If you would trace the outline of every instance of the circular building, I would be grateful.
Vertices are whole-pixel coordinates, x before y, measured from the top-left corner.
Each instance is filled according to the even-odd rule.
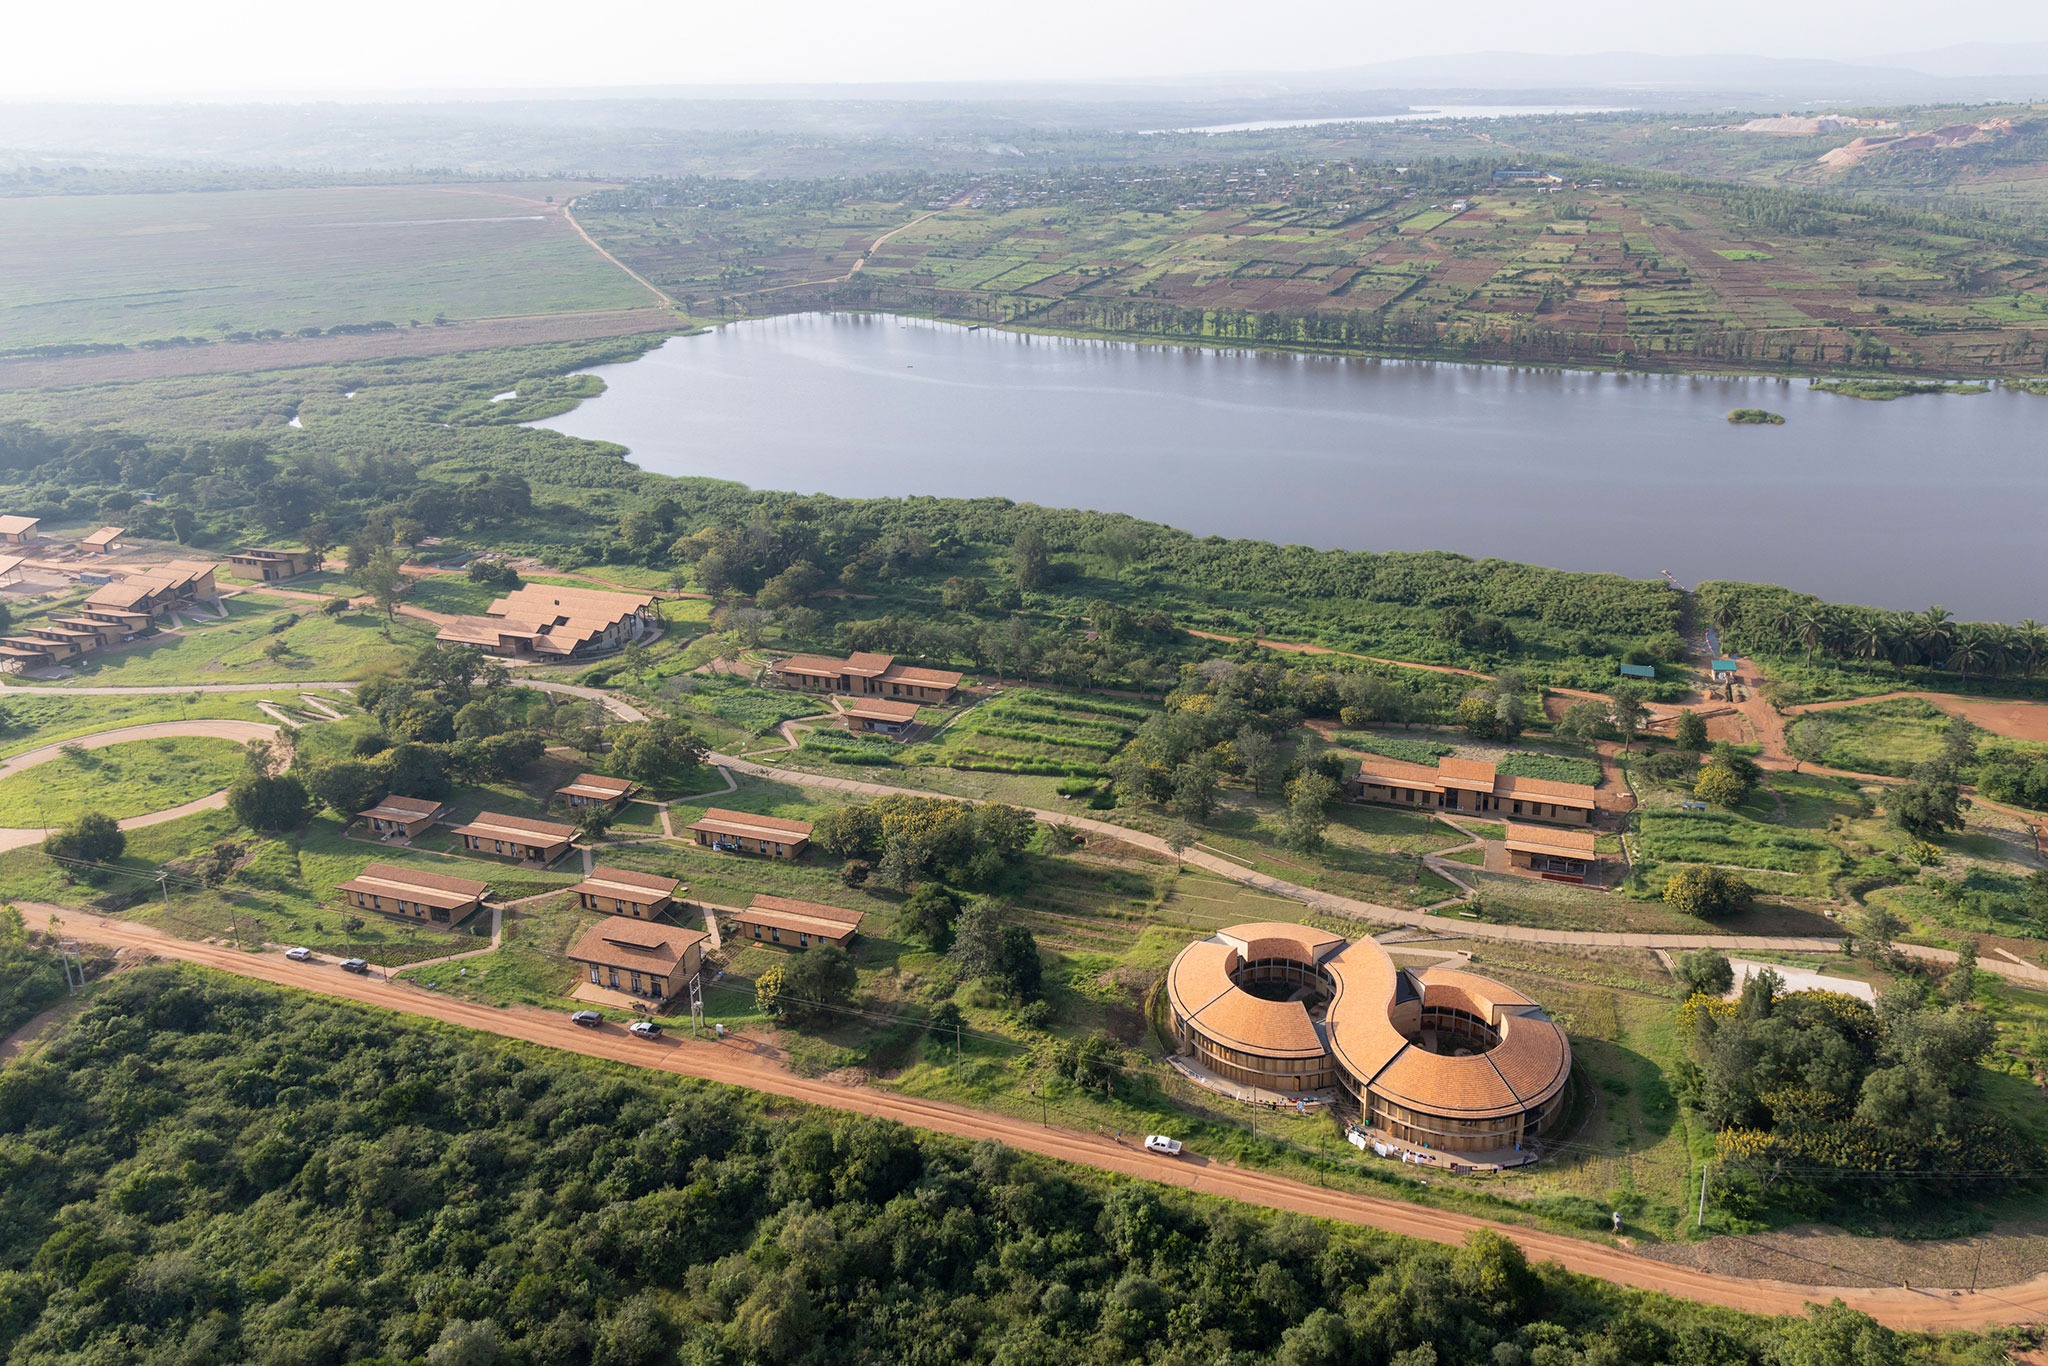
[[[1544,1131],[1558,1118],[1571,1064],[1569,1039],[1535,1002],[1499,982],[1443,966],[1416,972],[1399,969],[1380,945],[1289,922],[1235,925],[1182,950],[1169,969],[1166,985],[1177,1045],[1203,1068],[1232,1082],[1288,1095],[1338,1087],[1369,1124],[1405,1142],[1457,1153],[1510,1149]]]

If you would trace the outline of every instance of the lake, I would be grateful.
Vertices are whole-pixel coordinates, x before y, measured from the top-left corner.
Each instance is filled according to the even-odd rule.
[[[2013,391],[1868,402],[1815,391],[1799,380],[1626,375],[1070,340],[872,315],[808,314],[739,323],[667,343],[637,361],[598,369],[607,392],[537,426],[624,445],[646,470],[735,479],[755,487],[850,496],[983,496],[1128,513],[1195,532],[1353,550],[1438,549],[1645,578],[1667,571],[1688,586],[1713,577],[1780,583],[1839,601],[1918,609],[1934,603],[1979,620],[2048,616],[2042,528],[2048,527],[2048,462],[2041,457],[2048,399]],[[1789,419],[1783,427],[1733,427],[1724,416],[1735,407],[1764,407]]]
[[[1595,114],[1625,112],[1627,107],[1604,106],[1492,105],[1448,105],[1411,108],[1404,112],[1342,117],[1317,117],[1259,120],[1166,130],[1147,130],[1151,133],[1162,132],[1216,134],[1318,126],[1342,123],[1380,123],[1413,121],[1472,119],[1498,119],[1544,115]]]

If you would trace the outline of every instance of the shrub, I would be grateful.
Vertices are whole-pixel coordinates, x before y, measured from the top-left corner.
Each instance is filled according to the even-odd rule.
[[[1675,961],[1674,970],[1677,979],[1692,994],[1702,994],[1717,997],[1725,995],[1733,985],[1734,977],[1732,965],[1726,955],[1712,948],[1700,948],[1679,956]]]
[[[1737,806],[1749,795],[1750,787],[1733,768],[1716,760],[1700,769],[1693,786],[1694,794],[1702,800],[1727,809]]]
[[[1679,911],[1704,919],[1722,918],[1747,909],[1753,900],[1753,890],[1747,882],[1731,871],[1702,863],[1682,869],[1667,881],[1663,894],[1664,901]]]
[[[69,825],[45,837],[43,848],[51,857],[65,863],[68,877],[70,862],[100,863],[118,859],[125,850],[125,836],[114,819],[100,812],[84,812]]]
[[[253,775],[238,782],[229,790],[228,807],[239,823],[261,832],[279,832],[299,828],[312,814],[313,804],[303,783],[293,774]]]

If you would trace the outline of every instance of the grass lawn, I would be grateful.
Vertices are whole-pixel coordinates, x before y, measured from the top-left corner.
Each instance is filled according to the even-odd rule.
[[[309,606],[256,594],[224,600],[230,616],[224,621],[188,617],[195,624],[183,631],[167,632],[138,644],[87,658],[75,667],[70,681],[115,686],[350,680],[365,677],[386,661],[431,638],[434,627],[407,617],[388,623],[373,613],[352,613],[336,618],[311,613],[275,634],[270,628],[287,614],[307,612]],[[276,639],[283,639],[290,651],[274,661],[263,652]]]
[[[74,755],[62,755],[0,781],[0,827],[43,827],[61,825],[90,809],[120,819],[166,809],[223,789],[248,770],[242,745],[220,738],[184,736],[131,741]]]
[[[1902,698],[1817,713],[1826,726],[1827,742],[1820,761],[1828,766],[1856,772],[1906,775],[1915,766],[1936,757],[1941,751],[1942,734],[1951,720],[1944,712],[1919,699]]]
[[[111,696],[13,693],[0,700],[0,714],[6,717],[5,739],[0,741],[0,759],[44,746],[111,729],[154,722],[225,719],[269,723],[273,720],[258,709],[258,701],[269,701],[298,715],[304,706],[293,690],[282,687],[271,693],[200,693]],[[344,698],[331,693],[325,698],[332,706],[346,706]]]
[[[491,602],[505,595],[505,590],[494,585],[475,582],[460,574],[432,574],[413,578],[405,595],[405,603],[431,611],[453,615],[483,615]]]

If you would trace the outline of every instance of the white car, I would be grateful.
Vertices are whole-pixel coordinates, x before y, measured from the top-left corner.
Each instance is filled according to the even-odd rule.
[[[663,1031],[661,1025],[651,1020],[637,1020],[628,1026],[629,1033],[643,1037],[651,1038],[660,1036]]]
[[[1144,1146],[1146,1150],[1170,1156],[1179,1156],[1184,1148],[1180,1141],[1163,1135],[1154,1134],[1145,1137]]]
[[[293,947],[286,950],[285,956],[292,961],[304,962],[312,960],[313,955],[310,949],[303,947]]]

